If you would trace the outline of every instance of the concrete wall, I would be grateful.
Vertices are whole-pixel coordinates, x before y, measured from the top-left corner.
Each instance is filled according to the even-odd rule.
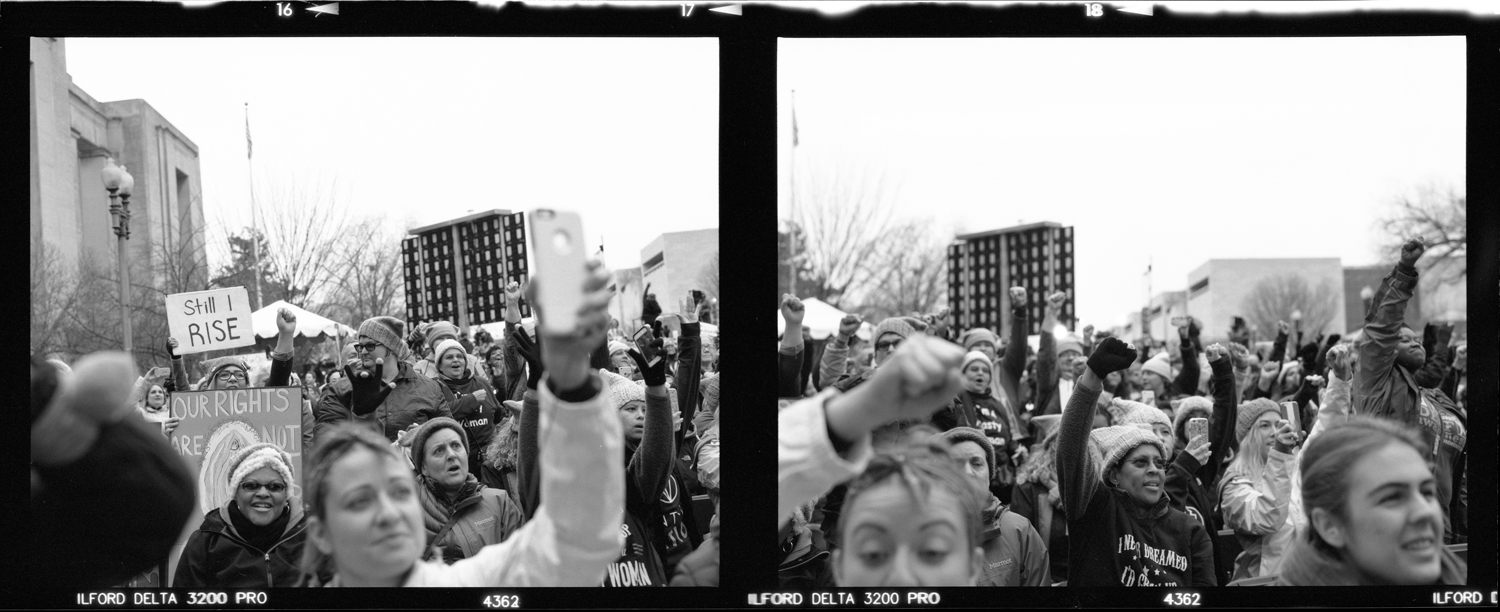
[[[680,311],[680,304],[690,289],[703,289],[700,279],[706,265],[711,264],[714,256],[719,253],[718,228],[692,231],[664,233],[641,250],[641,261],[644,283],[650,284],[664,312],[671,313]],[[647,267],[647,263],[658,255],[662,256],[661,264]]]
[[[1193,292],[1188,302],[1188,309],[1191,315],[1205,322],[1204,339],[1220,340],[1227,337],[1234,315],[1248,316],[1249,310],[1246,301],[1261,281],[1287,274],[1301,275],[1314,290],[1323,282],[1331,284],[1338,302],[1334,308],[1332,319],[1323,331],[1327,333],[1345,331],[1347,317],[1344,273],[1338,258],[1269,259],[1222,259],[1210,260],[1189,274],[1188,287],[1193,287],[1206,278],[1210,282],[1206,287]],[[1274,337],[1275,330],[1259,329],[1259,336],[1263,338]]]
[[[85,255],[93,255],[101,265],[115,266],[116,249],[108,196],[99,174],[109,156],[128,168],[135,181],[131,203],[131,232],[129,244],[133,261],[144,261],[155,270],[160,247],[153,252],[152,243],[164,244],[176,250],[185,235],[183,220],[191,220],[191,227],[204,227],[202,201],[192,199],[201,189],[198,147],[142,99],[101,103],[74,84],[66,71],[64,39],[34,38],[30,40],[31,62],[31,232],[56,248],[69,268]],[[195,235],[193,248],[202,249],[203,235]],[[133,282],[142,283],[148,279],[132,278]]]

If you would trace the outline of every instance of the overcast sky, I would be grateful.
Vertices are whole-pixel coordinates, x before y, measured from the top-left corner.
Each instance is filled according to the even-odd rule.
[[[1465,43],[1462,37],[1314,39],[780,39],[778,49],[781,191],[779,215],[789,213],[792,90],[800,142],[794,153],[800,179],[837,163],[876,167],[900,185],[895,206],[909,217],[930,219],[933,231],[945,237],[1047,220],[1075,227],[1077,311],[1082,322],[1111,327],[1144,304],[1147,262],[1154,262],[1154,291],[1184,290],[1188,272],[1213,258],[1340,257],[1346,266],[1377,263],[1375,218],[1387,211],[1393,197],[1429,181],[1463,190],[1465,181]]]
[[[144,99],[199,146],[205,212],[212,229],[250,225],[244,106],[249,103],[257,191],[290,181],[336,184],[360,214],[381,215],[398,231],[492,209],[566,208],[581,212],[587,237],[596,246],[602,236],[610,268],[639,266],[641,249],[660,233],[718,227],[718,43],[715,39],[308,38],[67,39],[67,68],[75,83],[99,101]]]

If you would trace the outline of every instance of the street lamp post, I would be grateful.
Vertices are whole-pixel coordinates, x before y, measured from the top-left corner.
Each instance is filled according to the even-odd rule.
[[[133,189],[133,178],[126,170],[124,166],[116,166],[112,157],[107,159],[106,164],[101,173],[105,187],[108,191],[111,204],[109,210],[114,223],[113,229],[117,239],[118,254],[117,258],[120,289],[122,324],[123,350],[128,353],[133,353],[133,340],[130,307],[128,256],[127,240],[129,239],[129,199]]]

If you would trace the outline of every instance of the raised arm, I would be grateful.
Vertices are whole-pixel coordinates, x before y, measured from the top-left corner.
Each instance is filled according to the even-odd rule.
[[[1056,456],[1058,485],[1068,517],[1082,517],[1100,484],[1100,476],[1088,449],[1088,442],[1095,412],[1095,403],[1102,388],[1102,379],[1111,372],[1126,369],[1137,357],[1134,347],[1115,338],[1107,338],[1100,342],[1088,360],[1088,366],[1079,378],[1059,424]]]
[[[1010,291],[1011,299],[1011,311],[1008,343],[1001,358],[1001,369],[1008,373],[1015,380],[1019,381],[1024,373],[1026,364],[1028,320],[1027,315],[1027,293],[1024,287],[1011,287]]]
[[[795,296],[784,294],[781,301],[780,310],[785,326],[779,346],[779,356],[777,386],[779,398],[802,398],[804,394],[800,386],[801,378],[802,360],[807,358],[801,331],[801,326],[805,311],[800,301]]]
[[[851,313],[841,319],[838,332],[834,338],[826,344],[821,360],[819,375],[819,390],[831,386],[846,374],[847,366],[847,360],[849,345],[862,323],[860,315]]]
[[[1411,298],[1417,282],[1417,271],[1414,264],[1425,248],[1420,241],[1414,240],[1403,247],[1401,260],[1383,280],[1372,301],[1372,309],[1367,314],[1364,328],[1365,339],[1360,348],[1358,364],[1358,388],[1355,394],[1355,413],[1389,417],[1405,423],[1410,415],[1388,414],[1389,403],[1379,390],[1386,386],[1388,378],[1394,375],[1395,361],[1407,304]]]
[[[168,337],[167,342],[167,349],[170,357],[172,381],[176,391],[188,391],[192,390],[182,357],[175,352],[179,345],[175,338]]]
[[[632,348],[628,354],[642,374],[646,385],[646,410],[644,430],[641,441],[628,467],[629,475],[634,478],[637,489],[646,499],[656,499],[664,488],[670,471],[674,453],[671,400],[666,385],[666,360],[647,343],[637,343],[638,348],[644,348],[646,354]],[[615,378],[618,384],[635,384],[621,378]]]
[[[1198,328],[1196,322],[1189,317],[1189,324],[1184,328],[1180,328],[1180,351],[1182,362],[1182,366],[1173,384],[1177,393],[1183,395],[1197,395],[1201,369],[1197,357],[1197,344]]]
[[[1057,318],[1067,294],[1060,292],[1048,296],[1044,308],[1044,314],[1039,336],[1039,347],[1036,366],[1037,392],[1034,404],[1039,414],[1057,414],[1049,410],[1052,400],[1057,393],[1060,376],[1057,366],[1056,340],[1053,331],[1057,324]]]
[[[1222,463],[1232,444],[1237,420],[1237,410],[1238,394],[1231,359],[1226,356],[1228,350],[1217,344],[1213,344],[1205,352],[1209,359],[1212,372],[1210,384],[1213,400],[1213,410],[1210,417],[1210,438],[1211,450],[1208,461],[1199,469],[1198,476],[1202,483],[1214,483],[1218,478]]]

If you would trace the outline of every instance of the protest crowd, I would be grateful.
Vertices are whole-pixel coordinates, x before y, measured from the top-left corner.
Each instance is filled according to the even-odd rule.
[[[573,333],[550,332],[535,288],[547,278],[505,287],[504,333],[497,338],[480,329],[471,337],[446,320],[413,324],[388,315],[366,319],[336,359],[293,364],[294,310],[280,309],[269,369],[254,369],[242,355],[205,361],[202,372],[188,372],[180,355],[138,377],[134,362],[125,353],[94,353],[71,364],[32,356],[32,385],[33,545],[42,586],[77,589],[129,586],[164,563],[185,524],[194,526],[174,566],[166,568],[173,587],[242,588],[313,586],[712,586],[718,584],[718,338],[700,335],[700,315],[708,308],[702,292],[691,292],[677,313],[665,313],[647,286],[641,328],[627,336],[607,313],[616,292],[613,279],[598,261],[589,261]],[[184,420],[170,408],[173,393],[246,388],[300,388],[301,441],[248,443],[218,458],[228,479],[202,484],[168,441]],[[199,488],[207,486],[226,501],[204,515],[195,511]],[[540,321],[520,315],[523,298],[537,310]],[[170,350],[180,349],[178,338],[162,338]],[[105,502],[115,506],[109,514],[92,511]]]
[[[1029,295],[1023,287],[1010,288],[1010,319],[999,329],[952,329],[947,312],[884,319],[861,341],[861,316],[848,314],[816,357],[800,299],[784,294],[779,307],[786,326],[779,344],[778,510],[781,587],[803,591],[841,586],[1293,586],[1465,584],[1467,547],[1466,412],[1466,346],[1452,338],[1452,326],[1430,325],[1420,334],[1403,323],[1424,245],[1413,239],[1371,299],[1359,339],[1304,337],[1298,324],[1282,321],[1269,350],[1252,351],[1249,330],[1238,324],[1225,342],[1203,345],[1197,321],[1179,326],[1176,351],[1144,337],[1131,342],[1086,328],[1055,338],[1066,293],[1046,296],[1038,351],[1027,345]]]

